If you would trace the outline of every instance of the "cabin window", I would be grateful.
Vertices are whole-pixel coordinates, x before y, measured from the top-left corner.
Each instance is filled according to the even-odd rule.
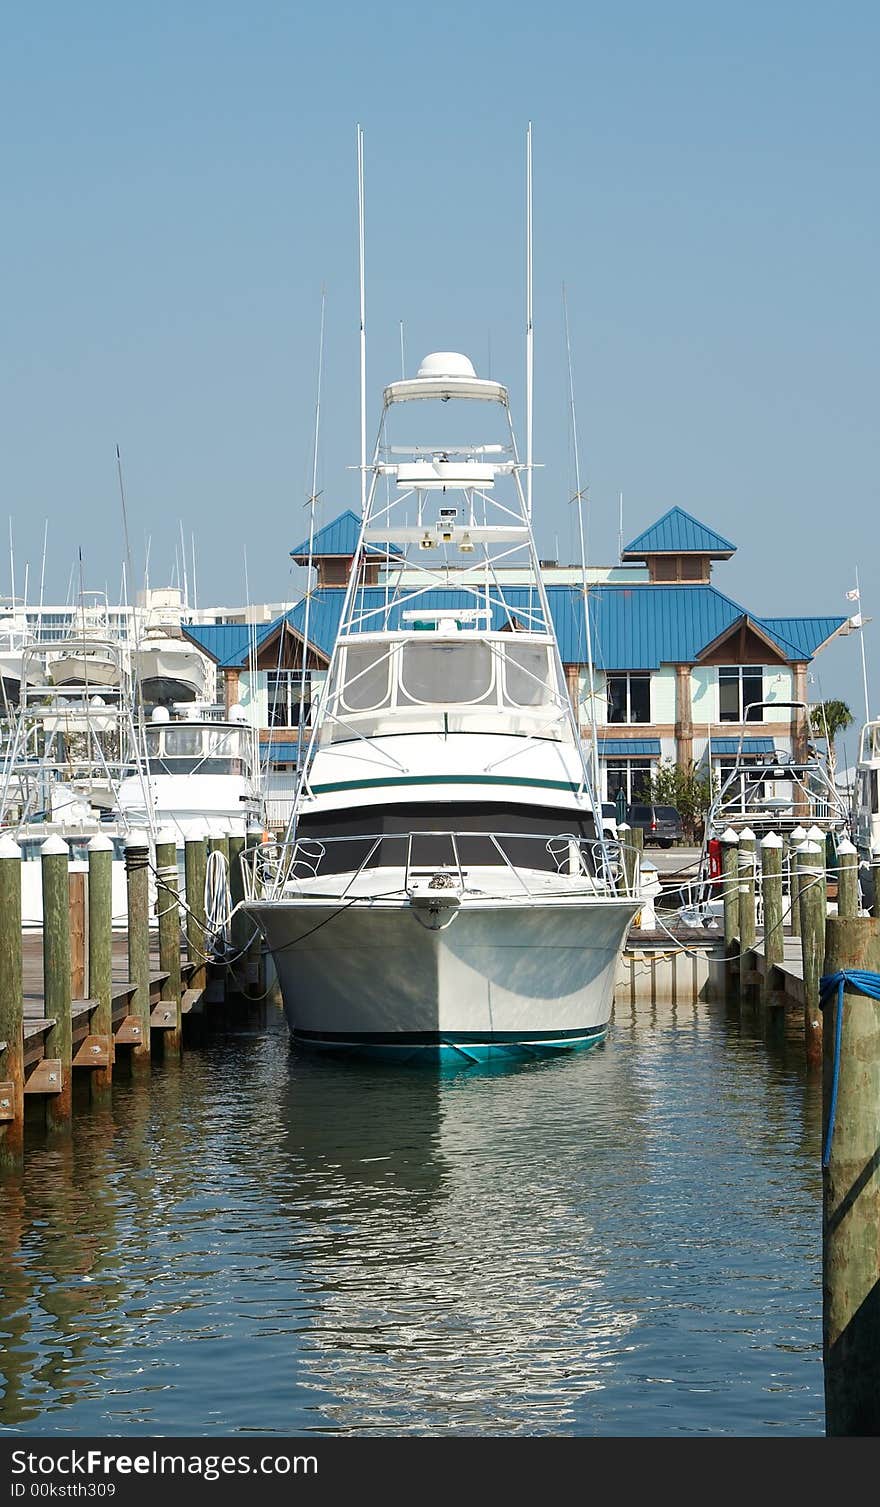
[[[372,711],[388,704],[390,697],[390,655],[387,643],[350,646],[345,651],[344,681],[341,694],[342,705],[349,711]]]
[[[644,724],[650,723],[650,674],[642,672],[624,672],[620,673],[610,673],[607,677],[608,711],[608,722],[619,724],[625,723]]]
[[[759,666],[733,666],[719,668],[719,718],[721,722],[763,721],[763,708],[753,704],[763,701],[763,669]]]
[[[308,725],[311,708],[311,674],[306,670],[304,688],[302,670],[269,670],[267,677],[268,705],[268,727],[293,727],[299,724],[300,704],[301,696],[303,701],[303,722]]]
[[[401,678],[401,692],[404,699],[418,704],[470,704],[484,700],[489,694],[492,684],[492,656],[488,645],[482,642],[457,643],[409,643],[404,647]]]
[[[880,773],[877,769],[870,770],[870,784],[871,794],[870,805],[872,814],[876,815],[880,813],[880,787]]]
[[[517,706],[528,707],[546,704],[550,698],[548,683],[549,666],[547,649],[543,646],[511,643],[505,647],[505,677],[506,699]]]
[[[182,727],[166,727],[165,731],[164,750],[166,756],[198,756],[202,751],[202,728],[180,726]]]

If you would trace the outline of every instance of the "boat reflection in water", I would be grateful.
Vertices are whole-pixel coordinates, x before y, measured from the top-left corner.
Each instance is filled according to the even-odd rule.
[[[601,1048],[588,1060],[570,1059],[449,1078],[364,1067],[295,1063],[281,1103],[279,1157],[273,1167],[280,1204],[295,1223],[288,1259],[298,1265],[319,1305],[304,1338],[300,1384],[324,1395],[320,1413],[333,1431],[540,1433],[572,1430],[587,1396],[599,1387],[638,1318],[631,1306],[611,1298],[604,1282],[614,1255],[597,1235],[589,1195],[589,1163],[616,1158],[614,1119],[600,1107],[616,1105],[632,1128],[640,1116],[621,1058]],[[639,1184],[638,1158],[632,1162],[632,1186]]]

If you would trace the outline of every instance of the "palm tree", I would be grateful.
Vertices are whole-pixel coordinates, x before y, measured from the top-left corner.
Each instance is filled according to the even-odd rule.
[[[813,735],[827,741],[829,774],[833,785],[835,779],[837,758],[834,739],[854,722],[854,717],[848,705],[840,699],[832,699],[819,703],[809,709]]]

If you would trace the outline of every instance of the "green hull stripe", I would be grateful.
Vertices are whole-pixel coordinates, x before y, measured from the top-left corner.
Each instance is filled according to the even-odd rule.
[[[393,777],[314,784],[309,786],[314,794],[381,787],[394,787],[418,785],[480,785],[534,787],[556,789],[576,793],[580,787],[572,782],[522,777],[498,777],[490,775],[447,775],[443,776],[413,776]]]

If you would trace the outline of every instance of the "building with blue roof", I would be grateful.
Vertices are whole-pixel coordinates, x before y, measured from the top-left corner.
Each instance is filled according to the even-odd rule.
[[[579,572],[547,562],[543,567],[550,609],[572,698],[578,707],[583,738],[598,737],[604,799],[612,800],[621,788],[629,801],[639,798],[661,759],[707,767],[724,776],[742,740],[742,756],[760,762],[776,752],[804,754],[809,731],[806,715],[808,665],[825,644],[846,626],[848,618],[831,616],[770,617],[751,612],[720,589],[711,577],[714,564],[731,558],[737,545],[681,508],[673,507],[621,551],[621,566],[608,568],[586,590],[594,661],[591,681],[586,652],[585,595]],[[302,712],[303,733],[307,735],[340,622],[346,585],[361,528],[357,515],[349,510],[330,522],[290,553],[300,565],[312,561],[316,576],[306,596],[254,635],[242,626],[192,627],[188,631],[222,669],[228,701],[239,700],[259,726],[265,760],[292,780]],[[398,549],[372,544],[368,583],[359,600],[363,611],[376,610],[391,629],[403,626],[400,605],[390,605],[384,581],[390,571],[396,581],[422,585],[425,575],[410,572]],[[454,568],[418,599],[426,611],[464,606],[473,601],[455,582]],[[502,602],[493,603],[493,628],[501,628],[507,614],[528,609],[529,589],[501,573]]]

